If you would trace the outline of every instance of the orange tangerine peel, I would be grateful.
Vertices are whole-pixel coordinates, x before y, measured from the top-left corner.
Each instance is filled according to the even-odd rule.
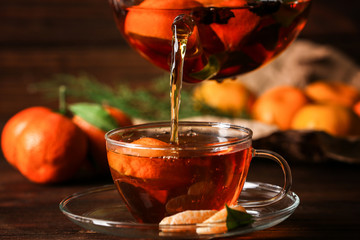
[[[257,27],[260,21],[260,17],[245,8],[240,7],[244,7],[248,4],[246,0],[227,0],[223,1],[211,0],[199,0],[199,2],[205,5],[222,8],[239,8],[232,10],[234,17],[231,17],[227,23],[228,24],[222,24],[214,23],[210,26],[217,35],[224,45],[226,49],[233,49],[239,46],[242,40]]]
[[[201,223],[213,215],[218,211],[215,210],[187,210],[164,218],[159,224],[160,225],[173,225],[190,224],[194,224]]]
[[[167,186],[170,185],[184,184],[191,180],[190,174],[184,166],[185,162],[177,161],[176,152],[170,152],[170,150],[160,148],[170,146],[170,144],[154,138],[145,137],[134,141],[131,144],[137,144],[140,148],[124,148],[120,147],[112,151],[107,151],[108,162],[110,167],[121,175],[129,176],[145,180],[152,180],[161,181],[163,185]],[[179,174],[174,175],[174,171]],[[170,181],[164,181],[164,179],[168,179]]]
[[[360,99],[353,107],[353,111],[360,117]]]
[[[145,0],[137,6],[130,9],[126,17],[124,25],[124,30],[126,34],[134,34],[146,37],[151,37],[155,38],[171,40],[172,38],[172,31],[171,27],[174,19],[179,15],[179,11],[173,11],[176,9],[185,9],[199,7],[203,6],[199,2],[192,0]]]
[[[224,222],[226,221],[227,215],[228,213],[226,208],[224,208],[216,212],[217,213],[213,215],[209,218],[207,219],[202,223],[209,223]],[[235,205],[230,207],[231,209],[239,211],[246,212],[245,208],[240,205]]]
[[[162,161],[160,157],[164,156],[164,151],[158,150],[147,149],[148,147],[155,146],[155,147],[168,146],[169,144],[154,138],[146,137],[139,139],[130,143],[145,147],[137,149],[135,148],[119,148],[114,151],[108,151],[108,158],[109,166],[121,174],[141,178],[148,179],[152,179],[157,178],[161,175],[164,170],[165,166],[161,166]]]
[[[213,234],[227,232],[228,230],[226,225],[226,221],[228,213],[227,209],[223,207],[223,209],[219,211],[203,222],[204,223],[219,223],[213,226],[208,226],[198,227],[196,230],[197,234]],[[245,208],[240,205],[230,206],[231,209],[239,211],[246,212]]]
[[[132,142],[132,144],[140,145],[144,147],[143,149],[132,149],[132,155],[137,156],[135,155],[139,155],[149,157],[160,157],[165,156],[166,152],[165,150],[156,150],[146,149],[149,148],[154,147],[155,149],[157,148],[166,147],[170,146],[170,144],[157,139],[148,137],[143,137],[145,138],[141,138]]]
[[[196,231],[197,234],[211,234],[222,233],[227,231],[226,221],[228,213],[226,207],[218,211],[214,210],[189,210],[178,213],[171,216],[165,217],[158,225],[179,225],[194,224],[198,224]],[[234,210],[241,211],[246,213],[246,209],[239,205],[234,205],[229,208]],[[167,232],[173,231],[168,229],[161,229]],[[205,225],[210,223],[214,224],[213,226]]]

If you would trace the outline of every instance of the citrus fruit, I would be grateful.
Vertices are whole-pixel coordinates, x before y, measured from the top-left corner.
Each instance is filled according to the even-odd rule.
[[[214,31],[225,47],[225,49],[234,49],[238,48],[241,42],[247,35],[253,31],[259,23],[260,17],[243,7],[247,6],[248,1],[244,0],[227,0],[221,1],[211,0],[213,1],[205,0],[200,0],[199,2],[215,7],[222,8],[230,8],[234,7],[235,9],[231,10],[232,16],[228,20],[226,24],[220,23],[215,22],[210,25],[213,31]]]
[[[150,184],[151,181],[156,182],[157,188],[162,188],[187,184],[191,179],[190,174],[186,166],[186,163],[182,161],[178,161],[176,152],[166,152],[170,150],[154,149],[148,149],[148,147],[168,147],[170,144],[154,138],[146,137],[134,141],[131,143],[139,146],[135,148],[128,148],[120,147],[110,151],[108,151],[107,155],[109,166],[120,175],[143,180],[144,185]],[[155,185],[151,187],[155,188]]]
[[[254,102],[256,97],[254,93],[241,82],[229,79],[224,79],[221,83],[214,81],[205,81],[200,84],[194,91],[194,100],[199,103],[210,107],[222,113],[235,117],[241,117],[249,115]]]
[[[161,225],[173,225],[186,224],[190,224],[201,223],[213,215],[218,211],[215,210],[188,210],[173,215],[168,217],[166,217],[158,224]]]
[[[354,112],[360,117],[360,101],[358,101],[353,107]]]
[[[329,103],[336,104],[348,107],[352,107],[356,102],[360,100],[360,91],[355,87],[345,83],[338,81],[318,81],[313,83],[308,84],[305,88],[305,92],[310,99],[314,102],[321,103]]]
[[[306,96],[303,91],[295,87],[289,86],[278,86],[270,89],[258,97],[254,104],[253,108],[252,115],[254,119],[265,123],[277,125],[280,129],[285,130],[290,128],[292,120],[297,111],[309,102]]]
[[[103,105],[88,103],[77,103],[79,104],[74,104],[69,107],[74,115],[72,121],[87,135],[89,142],[89,149],[91,164],[93,169],[96,173],[101,175],[109,173],[109,169],[107,160],[106,155],[106,145],[105,136],[106,132],[115,128],[127,126],[132,124],[131,118],[119,109],[107,105]]]
[[[213,215],[204,221],[203,223],[219,223],[213,226],[200,227],[195,230],[199,234],[213,234],[226,232],[228,231],[226,223],[228,212],[226,208],[223,208],[223,209],[217,212]],[[240,205],[235,205],[230,207],[231,209],[243,212],[246,212],[245,208],[244,208]]]
[[[327,104],[309,104],[300,109],[295,115],[291,125],[293,129],[305,130],[313,130],[324,131],[335,136],[338,136],[342,137],[352,135],[359,135],[360,133],[359,129],[360,123],[359,117],[350,109],[339,105]]]
[[[142,36],[162,39],[171,40],[172,38],[172,31],[171,27],[174,20],[179,14],[177,11],[173,11],[171,10],[193,8],[203,6],[196,1],[192,0],[145,0],[137,6],[132,7],[129,11],[126,17],[124,25],[124,30],[125,34],[134,34]],[[165,9],[168,11],[163,11]]]
[[[68,118],[45,107],[32,107],[23,110],[12,117],[5,125],[1,137],[1,144],[4,155],[8,162],[20,171],[20,173],[33,182],[40,183],[57,183],[72,179],[86,159],[87,141],[85,134]]]
[[[199,224],[196,230],[196,234],[214,234],[228,231],[226,223],[228,213],[226,207],[218,211],[214,210],[188,210],[163,218],[159,224],[160,225],[178,225],[195,224]],[[241,205],[235,205],[230,207],[231,209],[239,211],[246,212],[246,211]],[[177,229],[161,229],[166,232],[177,231]],[[212,224],[210,225],[204,225],[206,224]]]
[[[226,208],[222,208],[224,209],[220,210],[210,217],[203,222],[204,223],[209,223],[224,222],[226,221],[227,215],[228,213]],[[231,209],[239,211],[246,212],[245,208],[240,205],[234,205],[229,207],[231,208]]]

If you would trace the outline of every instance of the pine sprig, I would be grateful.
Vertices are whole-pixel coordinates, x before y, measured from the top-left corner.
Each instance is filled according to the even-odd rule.
[[[59,86],[64,85],[67,89],[67,96],[76,101],[85,101],[103,104],[107,104],[116,107],[120,109],[132,117],[147,120],[170,120],[169,76],[165,76],[148,81],[146,86],[134,88],[123,82],[111,85],[100,82],[94,77],[87,74],[74,75],[64,74],[57,74],[50,79],[32,86],[34,88],[45,95],[46,97],[53,98],[57,97],[57,90]],[[192,98],[192,92],[191,88],[183,88],[181,94],[180,118],[184,118],[201,115],[203,112],[197,110],[194,106],[194,102]]]

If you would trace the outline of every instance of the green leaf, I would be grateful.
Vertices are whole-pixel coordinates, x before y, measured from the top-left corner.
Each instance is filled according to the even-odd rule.
[[[106,132],[118,127],[118,125],[114,118],[99,104],[89,103],[77,103],[69,106],[70,111],[75,115],[79,116],[80,117],[84,120],[92,125],[97,127],[102,130]]]
[[[212,55],[211,55],[208,60],[207,66],[206,64],[204,67],[204,68],[197,72],[196,72],[189,74],[192,77],[196,79],[203,80],[209,79],[216,75],[219,72],[220,68],[220,63],[216,56]]]
[[[248,225],[254,222],[253,217],[253,216],[245,212],[235,210],[230,208],[226,205],[227,212],[226,225],[228,230],[230,230],[235,229],[239,227]]]
[[[49,99],[58,99],[58,88],[63,85],[66,86],[66,95],[69,102],[88,102],[100,104],[106,104],[120,109],[130,117],[146,120],[155,121],[170,120],[170,113],[169,76],[166,74],[142,83],[141,85],[131,86],[128,80],[122,79],[105,83],[86,73],[77,75],[57,74],[44,81],[32,84],[28,87],[34,92],[39,92]],[[192,92],[194,85],[190,84],[184,84],[181,93],[181,97],[180,118],[185,118],[207,114],[223,116],[224,115],[214,111],[202,111],[205,109],[196,107],[194,101]]]

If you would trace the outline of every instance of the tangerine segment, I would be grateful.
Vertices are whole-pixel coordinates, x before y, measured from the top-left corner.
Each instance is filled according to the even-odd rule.
[[[216,225],[212,226],[207,226],[205,227],[201,226],[197,228],[196,229],[196,233],[200,235],[210,234],[214,234],[223,233],[227,232],[227,227],[225,222],[220,222],[222,223],[216,223]]]
[[[196,234],[211,234],[222,233],[227,231],[226,221],[227,215],[227,210],[228,209],[224,208],[220,211],[212,210],[189,210],[181,212],[165,218],[158,225],[177,225],[196,224],[200,224],[196,229]],[[234,205],[229,208],[239,211],[246,212],[245,208],[239,205]],[[171,229],[162,229],[162,231],[168,232],[175,231],[179,231],[179,229],[169,230]],[[205,225],[207,224],[211,224],[213,226]],[[201,224],[206,224],[202,227]]]
[[[188,210],[173,215],[168,217],[166,217],[158,224],[161,225],[171,225],[190,224],[194,224],[201,223],[213,215],[218,211],[215,210]]]
[[[223,208],[223,209],[219,211],[215,214],[210,217],[211,218],[206,219],[203,223],[209,223],[224,222],[226,221],[227,215],[228,213],[226,208]],[[245,208],[240,205],[234,205],[229,207],[231,208],[231,209],[243,212],[246,212]]]
[[[192,184],[188,189],[187,195],[202,195],[210,193],[214,191],[215,185],[210,181],[202,181]]]
[[[125,34],[134,34],[146,37],[151,37],[155,38],[171,40],[172,38],[172,31],[171,27],[174,19],[179,15],[179,11],[174,11],[177,9],[186,9],[198,7],[202,6],[199,2],[192,0],[146,0],[137,6],[130,8],[125,20],[124,28]]]
[[[227,228],[226,223],[227,215],[228,213],[226,208],[223,208],[223,209],[219,211],[215,214],[210,217],[211,218],[206,219],[203,223],[210,223],[214,224],[217,223],[216,225],[212,226],[201,226],[196,229],[197,234],[214,234],[227,232]],[[246,212],[245,208],[240,205],[236,205],[229,207],[232,209],[239,211]]]

